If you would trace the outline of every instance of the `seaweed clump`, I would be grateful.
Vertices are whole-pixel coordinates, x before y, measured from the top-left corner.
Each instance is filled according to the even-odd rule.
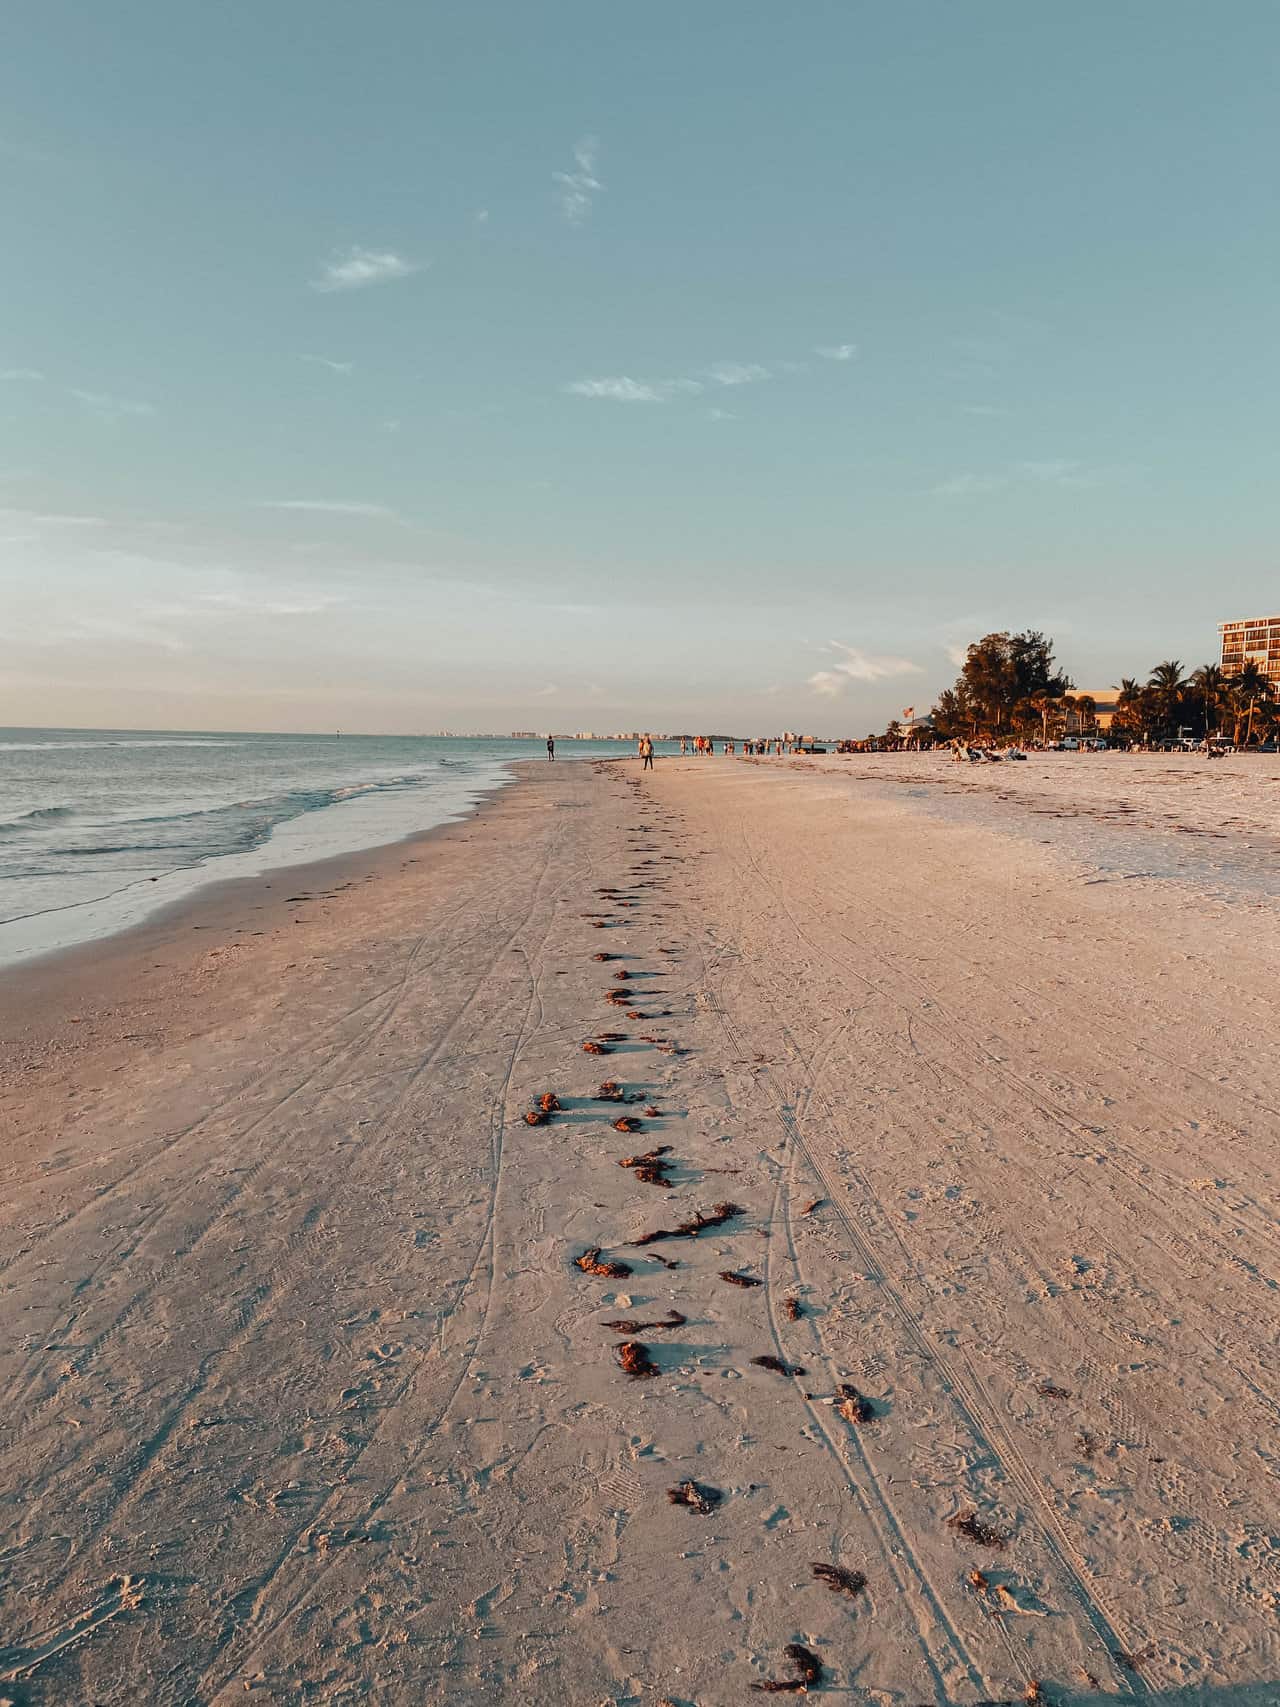
[[[624,1335],[633,1336],[646,1332],[659,1331],[670,1331],[686,1324],[687,1318],[677,1311],[671,1309],[665,1319],[646,1322],[625,1318],[606,1321],[603,1326]]]
[[[592,1247],[585,1251],[575,1259],[575,1265],[585,1273],[607,1278],[618,1279],[628,1277],[632,1271],[630,1265],[616,1261],[601,1261],[602,1252],[600,1247]]]
[[[634,1171],[639,1181],[671,1190],[673,1183],[667,1174],[671,1164],[664,1159],[670,1150],[670,1146],[660,1145],[644,1153],[621,1158],[618,1165]],[[618,1129],[628,1129],[623,1122],[617,1122]]]
[[[837,1385],[838,1413],[847,1421],[855,1426],[872,1421],[875,1414],[871,1403],[850,1383],[842,1382]]]
[[[644,1246],[663,1240],[677,1238],[695,1238],[705,1231],[723,1224],[744,1212],[741,1207],[730,1202],[722,1202],[714,1205],[710,1213],[696,1212],[690,1220],[680,1223],[675,1229],[656,1229],[629,1242],[634,1246]]]
[[[813,1576],[835,1593],[855,1597],[866,1585],[867,1580],[863,1572],[825,1563],[812,1563],[811,1568]]]
[[[755,1691],[767,1693],[790,1693],[807,1694],[810,1687],[822,1683],[824,1669],[818,1657],[800,1643],[788,1643],[784,1650],[787,1659],[798,1674],[795,1680],[767,1680],[751,1685]]]
[[[667,1491],[668,1501],[674,1505],[686,1507],[701,1515],[710,1515],[720,1504],[724,1497],[721,1490],[692,1480],[687,1480]]]
[[[976,1544],[997,1550],[1002,1549],[1006,1546],[1009,1538],[1006,1532],[984,1522],[974,1510],[954,1515],[947,1520],[947,1527]]]
[[[647,1347],[640,1342],[628,1340],[616,1348],[616,1356],[623,1371],[632,1379],[643,1379],[655,1377],[660,1374],[660,1368],[652,1361]]]
[[[751,1358],[752,1364],[787,1377],[796,1377],[806,1373],[805,1367],[797,1364],[788,1364],[783,1360],[771,1354],[765,1354]]]

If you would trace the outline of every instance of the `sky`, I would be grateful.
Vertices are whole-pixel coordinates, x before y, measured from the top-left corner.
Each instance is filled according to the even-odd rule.
[[[1280,11],[1271,1],[800,0],[650,0],[641,7],[530,0],[10,0],[0,25],[0,183],[8,242],[0,295],[0,724],[354,731],[665,728],[865,734],[949,684],[967,642],[992,629],[1041,627],[1080,687],[1098,690],[1172,655],[1191,667],[1216,656],[1218,622],[1280,609],[1277,142]]]

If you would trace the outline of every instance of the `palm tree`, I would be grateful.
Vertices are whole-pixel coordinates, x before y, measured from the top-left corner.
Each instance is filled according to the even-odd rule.
[[[1245,745],[1252,739],[1255,708],[1270,699],[1271,685],[1268,679],[1252,660],[1244,664],[1240,671],[1228,684],[1233,700],[1234,723],[1233,740],[1240,745],[1241,724],[1246,722]]]
[[[1145,735],[1151,690],[1145,687],[1136,678],[1122,677],[1121,683],[1112,685],[1117,697],[1111,728],[1115,733],[1135,740],[1139,735]]]
[[[1182,666],[1180,660],[1166,660],[1155,666],[1149,678],[1149,686],[1154,690],[1162,721],[1168,731],[1175,727],[1184,684]]]
[[[1257,720],[1255,726],[1261,738],[1267,740],[1276,740],[1280,735],[1280,703],[1271,697],[1261,701],[1257,706]]]
[[[1204,664],[1195,671],[1190,680],[1190,685],[1201,699],[1204,710],[1204,726],[1206,738],[1212,733],[1211,724],[1229,694],[1228,682],[1219,666],[1212,664]]]

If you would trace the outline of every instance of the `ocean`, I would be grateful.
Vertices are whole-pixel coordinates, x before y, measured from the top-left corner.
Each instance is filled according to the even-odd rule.
[[[545,758],[543,741],[433,737],[313,736],[225,733],[0,729],[0,966],[99,937],[128,926],[209,882],[381,845],[465,815],[485,793],[513,779],[512,760]],[[634,752],[630,743],[567,741],[557,743],[557,762]]]

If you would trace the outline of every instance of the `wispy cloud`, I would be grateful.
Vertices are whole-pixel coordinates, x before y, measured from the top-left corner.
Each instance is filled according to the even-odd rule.
[[[833,346],[820,346],[815,349],[816,354],[826,359],[837,362],[847,362],[855,358],[858,352],[858,346],[854,343],[845,343]]]
[[[355,246],[330,258],[325,264],[319,277],[311,281],[311,289],[320,292],[335,292],[356,289],[409,276],[421,270],[423,264],[410,261],[394,251],[377,251]]]
[[[312,354],[303,354],[298,358],[303,362],[314,365],[320,366],[336,374],[349,375],[354,371],[354,363],[334,360],[320,355]]]
[[[967,472],[950,476],[930,488],[932,495],[949,498],[977,496],[992,493],[1008,485],[1008,480],[1006,476]]]
[[[780,362],[771,368],[759,363],[720,362],[689,375],[651,380],[638,380],[625,375],[576,380],[562,388],[573,395],[624,402],[662,403],[680,396],[698,396],[710,387],[735,388],[773,379],[775,370],[791,373],[804,371],[804,364]]]
[[[94,515],[48,513],[16,508],[0,508],[0,523],[18,523],[33,526],[58,527],[100,527],[106,525],[104,518]]]
[[[7,382],[15,382],[24,381],[37,382],[45,380],[45,376],[42,372],[29,368],[18,367],[0,370],[0,381]]]
[[[295,595],[263,595],[243,590],[225,590],[197,594],[196,607],[207,607],[212,611],[232,615],[248,615],[268,617],[299,617],[324,614],[347,602],[345,595],[339,593],[325,594],[302,593]],[[185,614],[179,606],[171,614]]]
[[[80,612],[68,617],[63,624],[43,622],[38,633],[28,637],[31,643],[47,647],[63,645],[134,645],[176,654],[189,653],[192,649],[191,643],[183,637],[158,628],[144,619],[140,621],[125,619],[112,615],[98,615]]]
[[[724,362],[707,369],[706,374],[709,379],[722,386],[733,387],[763,381],[771,378],[770,370],[762,365],[754,363],[738,363]]]
[[[725,410],[719,407],[711,406],[706,411],[708,419],[719,421],[737,419],[736,415],[731,411]]]
[[[573,155],[576,169],[571,172],[553,172],[553,180],[559,187],[558,197],[561,211],[566,220],[572,224],[581,224],[591,215],[595,196],[603,190],[603,185],[596,175],[596,164],[598,153],[598,140],[588,135],[574,144]]]
[[[809,677],[809,685],[816,692],[825,696],[834,698],[842,694],[848,683],[848,679],[834,672],[820,671]]]
[[[1089,465],[1068,458],[1025,459],[1011,464],[1006,470],[982,473],[967,472],[951,476],[929,489],[932,495],[948,498],[963,498],[987,495],[1015,486],[1044,485],[1080,490],[1096,488],[1129,472],[1117,466]]]
[[[809,678],[809,685],[816,692],[827,697],[839,697],[854,682],[876,682],[921,672],[922,667],[910,660],[893,656],[875,654],[837,642],[831,642],[826,650],[839,655],[830,668],[817,672]]]
[[[634,380],[626,376],[617,376],[574,381],[563,387],[567,393],[590,398],[605,399],[621,402],[636,402],[655,403],[664,401],[661,391],[654,385]]]
[[[552,697],[558,693],[558,685],[551,683],[532,691],[532,697],[541,698]]]
[[[473,221],[478,227],[487,224],[490,219],[490,211],[486,208],[478,208],[473,215]]]
[[[371,518],[395,519],[397,513],[389,507],[378,503],[320,499],[291,499],[265,501],[258,507],[273,510],[315,513]]]
[[[1094,487],[1110,477],[1114,470],[1100,467],[1090,468],[1073,459],[1052,458],[1048,459],[1021,461],[1015,465],[1017,472],[1025,478],[1036,482],[1074,488]]]
[[[93,391],[72,388],[70,394],[90,412],[106,421],[117,421],[122,419],[154,416],[157,411],[151,403]]]

